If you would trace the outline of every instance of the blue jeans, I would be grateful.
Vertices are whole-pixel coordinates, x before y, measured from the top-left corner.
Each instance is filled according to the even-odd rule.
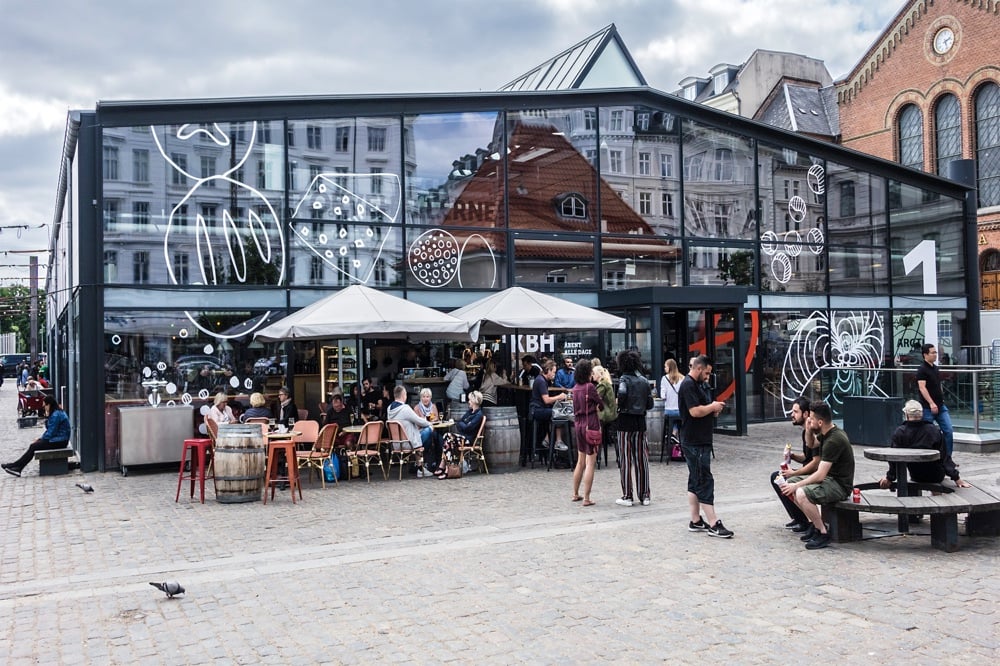
[[[923,420],[931,423],[936,422],[944,435],[946,450],[950,457],[953,452],[953,448],[954,432],[947,406],[943,405],[938,405],[938,414],[935,416],[929,408],[924,408],[923,413]]]

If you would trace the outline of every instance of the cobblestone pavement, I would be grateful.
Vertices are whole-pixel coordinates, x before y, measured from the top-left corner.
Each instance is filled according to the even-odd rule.
[[[876,539],[811,552],[781,526],[787,521],[767,482],[785,441],[797,442],[797,430],[786,424],[752,425],[749,437],[716,437],[717,511],[736,538],[727,541],[687,532],[684,465],[652,463],[652,506],[617,507],[618,479],[615,466],[597,471],[593,508],[570,502],[571,480],[567,470],[467,476],[460,480],[415,479],[305,486],[305,501],[293,506],[286,491],[271,505],[175,502],[176,472],[162,471],[39,477],[33,462],[21,480],[0,474],[0,663],[232,664],[390,663],[700,663],[765,664],[809,654],[826,661],[986,664],[1000,661],[998,539],[962,537],[960,552],[947,554],[931,548],[927,524],[916,528],[925,535]],[[0,458],[9,462],[42,430],[16,428],[14,386],[9,381],[0,390]],[[1000,483],[1000,456],[961,453],[958,460],[966,479],[994,488]],[[177,578],[188,592],[170,600],[147,583]],[[867,536],[893,530],[895,519],[863,516]],[[874,479],[883,469],[857,453],[859,479]],[[96,488],[86,495],[73,484],[85,481]]]

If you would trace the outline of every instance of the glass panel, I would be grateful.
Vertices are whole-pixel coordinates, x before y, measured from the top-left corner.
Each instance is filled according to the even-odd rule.
[[[962,227],[962,201],[893,181],[890,185],[891,199],[890,218],[893,294],[944,294],[961,295],[965,292],[964,269],[964,251]],[[932,284],[932,290],[924,289],[927,282]]]
[[[602,168],[602,231],[651,234],[672,238],[680,236],[680,206],[679,124],[673,115],[656,108],[639,106],[609,109],[601,115],[608,120],[609,126],[603,129],[600,151]],[[641,225],[625,216],[625,228],[621,228],[624,214],[616,214],[619,200],[641,218]]]
[[[792,292],[817,293],[826,291],[826,259],[823,244],[802,244],[786,242],[778,243],[765,239],[761,244],[761,290],[775,292]]]
[[[406,258],[407,274],[407,286],[414,288],[431,288],[502,289],[506,287],[507,266],[506,259],[506,234],[495,232],[475,232],[462,229],[418,228],[408,229]]]
[[[104,129],[103,144],[116,150],[103,153],[106,162],[115,155],[135,155],[132,168],[113,174],[139,180],[104,179],[103,187],[103,212],[105,279],[118,284],[231,284],[282,285],[286,268],[281,219],[278,213],[282,208],[284,147],[279,123],[266,121],[258,123],[217,123]]]
[[[104,320],[105,346],[105,393],[108,401],[130,400],[167,408],[175,404],[203,404],[217,392],[247,395],[271,385],[274,393],[283,382],[285,366],[281,343],[264,344],[254,341],[250,333],[266,314],[258,311],[166,312],[131,311],[107,311]],[[219,335],[209,335],[204,331],[214,331]],[[272,315],[269,320],[276,320],[280,315]]]
[[[430,114],[404,117],[405,155],[407,163],[406,184],[406,218],[409,223],[450,227],[503,227],[503,212],[500,207],[503,197],[500,126],[502,115],[496,111],[474,113]]]
[[[917,169],[923,169],[923,154],[922,117],[919,108],[912,104],[906,106],[900,114],[898,130],[899,142],[899,162],[905,166]]]
[[[980,207],[1000,205],[1000,86],[994,83],[987,83],[982,86],[976,94],[975,101],[976,135],[976,153],[979,191],[978,200]]]
[[[570,232],[591,232],[597,228],[597,181],[594,167],[597,131],[593,125],[594,109],[567,109],[528,110],[509,113],[507,125],[507,141],[508,205],[509,225],[512,229]],[[602,185],[602,197],[614,197],[614,191]],[[622,211],[615,209],[613,214],[616,219],[622,215]],[[631,224],[638,224],[633,214]]]
[[[830,271],[829,269],[830,292],[838,295],[887,293],[889,289],[888,270],[888,252],[886,248],[875,248],[860,246],[854,243],[848,243],[842,246],[832,244],[829,249]]]
[[[358,283],[373,287],[402,286],[402,252],[403,234],[399,227],[381,225],[385,219],[378,209],[365,207],[372,219],[369,223],[323,219],[302,219],[297,216],[293,221],[293,232],[303,250],[299,252],[289,272],[290,281],[297,285],[346,286]]]
[[[808,236],[812,238],[821,238],[824,231],[823,219],[826,194],[826,173],[822,161],[807,154],[766,144],[760,144],[758,149],[761,219],[760,232],[779,242],[802,242]]]
[[[755,274],[757,263],[755,248],[748,244],[741,246],[728,245],[724,246],[689,243],[687,258],[689,269],[689,285],[742,285],[751,286],[756,283]]]
[[[686,235],[707,238],[755,239],[757,234],[752,141],[748,138],[685,119],[683,123],[684,231]]]
[[[962,150],[961,121],[960,107],[957,98],[952,95],[944,95],[935,107],[936,153],[936,173],[943,176],[948,177],[948,167],[951,162],[961,158]]]
[[[550,236],[536,237],[517,234],[515,238],[515,269],[514,282],[520,286],[557,284],[571,286],[587,286],[593,288],[594,282],[594,238],[582,239]]]
[[[682,282],[682,270],[680,260],[680,247],[668,241],[652,237],[638,238],[634,237],[604,237],[601,241],[602,276],[604,289],[611,290],[649,286],[679,286]]]
[[[827,232],[830,243],[844,244],[850,242],[883,248],[886,244],[886,188],[884,179],[828,161],[827,166],[828,221]]]

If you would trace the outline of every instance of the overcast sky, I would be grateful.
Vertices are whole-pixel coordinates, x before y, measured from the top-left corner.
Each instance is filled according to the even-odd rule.
[[[27,251],[47,249],[67,110],[94,109],[97,101],[241,96],[494,90],[613,21],[651,87],[672,92],[686,75],[704,76],[717,63],[741,64],[757,48],[800,53],[824,60],[835,80],[848,72],[904,3],[900,0],[415,0],[206,0],[140,1],[0,0],[0,282],[28,271],[8,264],[28,265]]]

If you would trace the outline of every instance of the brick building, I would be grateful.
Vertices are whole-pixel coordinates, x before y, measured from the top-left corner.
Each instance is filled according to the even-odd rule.
[[[844,146],[947,177],[949,163],[957,159],[974,159],[979,190],[978,239],[983,309],[1000,309],[1000,60],[996,48],[996,35],[1000,29],[1000,2],[989,0],[913,0],[906,3],[847,75],[835,83],[840,117],[841,140]]]

